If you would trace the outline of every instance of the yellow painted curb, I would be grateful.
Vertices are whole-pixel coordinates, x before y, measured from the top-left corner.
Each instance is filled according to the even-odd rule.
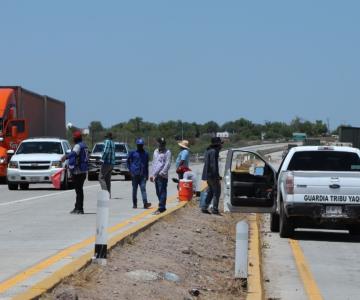
[[[249,247],[248,260],[249,266],[247,286],[247,300],[264,300],[264,292],[262,276],[261,236],[260,233],[260,214],[252,215],[248,216],[249,226]]]
[[[31,287],[26,291],[13,297],[14,300],[28,300],[36,298],[55,287],[58,284],[65,278],[73,274],[81,269],[91,262],[93,255],[93,249],[87,253],[76,259],[67,265],[52,274],[45,279]],[[152,217],[144,221],[115,236],[109,240],[108,247],[109,251],[118,244],[125,241],[126,238],[133,237],[155,223],[159,220],[167,216],[185,206],[189,202],[181,201],[176,206],[166,210],[164,213]],[[109,232],[113,232],[133,222],[135,218],[138,220],[150,214],[154,210],[148,210],[143,213],[114,226],[108,229]],[[64,250],[68,255],[68,249],[74,247],[78,248],[80,245],[92,243],[96,240],[93,237]],[[8,283],[7,289],[8,289],[15,285],[13,281]],[[176,200],[176,195],[168,199],[168,202]],[[34,270],[38,270],[38,266],[34,266]],[[42,263],[48,264],[51,262],[46,261]],[[26,270],[24,274],[30,275]],[[65,255],[61,252],[61,256]],[[55,258],[49,258],[53,260]],[[18,281],[21,278],[17,278]],[[12,286],[10,286],[11,282]]]

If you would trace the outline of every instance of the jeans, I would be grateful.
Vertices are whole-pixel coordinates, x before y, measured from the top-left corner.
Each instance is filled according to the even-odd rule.
[[[75,189],[76,195],[75,209],[78,210],[83,210],[84,195],[83,188],[84,183],[86,179],[86,173],[83,173],[79,174],[73,174],[72,176],[73,184]]]
[[[133,205],[136,206],[137,206],[137,194],[138,186],[140,186],[141,193],[144,206],[147,204],[146,182],[147,181],[146,177],[138,175],[134,176],[132,176],[132,183],[133,191],[132,195]]]
[[[218,211],[219,201],[221,193],[221,187],[220,180],[218,179],[208,179],[207,182],[208,185],[207,196],[205,200],[201,205],[202,210],[203,209],[208,209],[208,208],[212,201],[213,203],[212,209],[215,211]]]
[[[112,165],[103,164],[101,167],[99,175],[99,180],[101,187],[102,190],[107,190],[111,196],[111,178],[113,167]]]
[[[163,212],[164,211],[166,210],[167,189],[168,182],[168,178],[164,178],[159,176],[155,178],[155,183],[156,193],[159,200],[159,211]]]

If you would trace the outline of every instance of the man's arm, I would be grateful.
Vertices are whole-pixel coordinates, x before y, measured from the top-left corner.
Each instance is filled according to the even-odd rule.
[[[109,142],[107,139],[104,144],[104,149],[102,154],[102,158],[101,158],[103,162],[106,159],[109,153],[109,149],[110,147]]]

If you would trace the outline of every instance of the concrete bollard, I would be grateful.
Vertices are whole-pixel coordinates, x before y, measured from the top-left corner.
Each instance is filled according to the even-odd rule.
[[[235,262],[235,278],[243,279],[247,279],[248,275],[248,246],[249,228],[248,224],[246,221],[242,221],[236,224],[236,239]]]
[[[198,197],[200,197],[201,191],[201,183],[202,185],[201,175],[199,170],[197,170],[196,173],[194,182],[195,186],[195,195]]]
[[[108,236],[107,232],[109,216],[109,200],[110,196],[108,191],[102,190],[98,192],[97,205],[96,240],[93,261],[101,265],[106,265],[107,251],[107,244]]]

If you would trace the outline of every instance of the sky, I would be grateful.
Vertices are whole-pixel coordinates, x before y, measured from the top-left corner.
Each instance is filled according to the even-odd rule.
[[[0,0],[0,85],[20,85],[28,89],[66,101],[68,121],[80,127],[87,127],[92,120],[99,120],[107,127],[137,116],[152,122],[175,120],[203,123],[209,121],[224,122],[244,117],[254,122],[279,121],[289,122],[297,116],[305,120],[329,120],[331,129],[342,124],[360,126],[360,1],[307,0],[297,1],[281,0],[263,1],[163,0],[103,1],[81,0],[74,1],[22,0]]]

